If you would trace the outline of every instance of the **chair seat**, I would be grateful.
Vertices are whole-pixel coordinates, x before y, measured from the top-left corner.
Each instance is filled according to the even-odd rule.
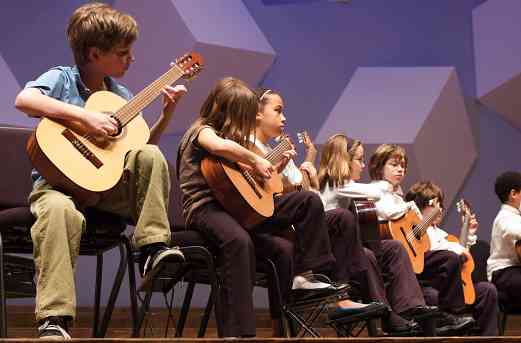
[[[33,259],[20,256],[15,256],[6,254],[4,257],[4,269],[6,294],[7,298],[22,298],[29,297],[31,298],[36,296],[36,287],[34,278],[35,276],[35,268]]]
[[[87,209],[85,212],[87,227],[86,231],[83,235],[80,245],[80,253],[83,255],[93,255],[101,251],[105,251],[114,247],[119,244],[121,235],[126,227],[126,223],[119,216],[94,209]],[[11,252],[32,254],[32,242],[30,233],[30,229],[35,220],[28,206],[0,209],[0,228],[6,252]]]

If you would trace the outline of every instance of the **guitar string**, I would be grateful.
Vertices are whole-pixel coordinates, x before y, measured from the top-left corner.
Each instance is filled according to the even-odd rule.
[[[424,226],[431,221],[434,217],[436,215],[439,213],[439,210],[434,210],[429,216],[418,225],[413,228],[406,236],[406,238],[410,243],[412,239],[416,237],[418,233],[420,233],[424,230]]]
[[[120,120],[122,126],[124,126],[134,118],[147,104],[154,100],[157,95],[165,85],[170,84],[184,75],[183,70],[175,63],[171,68],[148,86],[143,90],[132,100],[119,109],[114,116],[115,117]],[[81,136],[90,141],[93,137],[88,134]]]

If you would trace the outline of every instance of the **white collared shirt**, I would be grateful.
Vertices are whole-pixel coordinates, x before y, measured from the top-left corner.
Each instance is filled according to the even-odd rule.
[[[379,220],[383,220],[396,219],[402,216],[410,209],[416,209],[421,219],[421,215],[414,202],[405,202],[401,195],[401,187],[395,192],[391,191],[392,186],[388,181],[382,180],[367,184],[350,181],[342,187],[336,189],[332,189],[327,185],[321,193],[321,197],[326,210],[348,206],[349,202],[343,199],[348,198],[366,198],[374,200]],[[344,204],[344,206],[339,206],[339,204]]]
[[[519,210],[507,204],[503,204],[494,220],[492,230],[490,256],[487,262],[487,274],[489,281],[491,281],[493,272],[512,266],[521,265],[514,248],[515,242],[521,239],[521,214]]]
[[[435,251],[442,250],[446,250],[451,251],[459,255],[463,253],[465,249],[462,245],[456,242],[452,242],[447,239],[448,233],[442,229],[438,227],[433,225],[427,229],[427,234],[429,238],[430,242],[430,250]],[[472,241],[473,239],[468,238]]]

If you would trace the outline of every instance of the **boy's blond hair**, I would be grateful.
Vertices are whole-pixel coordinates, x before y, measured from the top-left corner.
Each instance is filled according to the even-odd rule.
[[[107,4],[96,2],[91,2],[76,9],[70,18],[67,30],[67,37],[74,56],[75,62],[78,66],[82,66],[90,62],[88,57],[90,49],[94,47],[99,49],[104,52],[109,52],[112,48],[120,46],[128,46],[136,40],[138,35],[138,27],[134,18],[113,8]]]

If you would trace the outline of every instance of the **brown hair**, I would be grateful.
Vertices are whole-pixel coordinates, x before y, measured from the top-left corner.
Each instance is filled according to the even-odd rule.
[[[90,48],[95,47],[104,52],[108,52],[113,48],[120,45],[127,46],[134,42],[137,38],[138,34],[138,29],[137,24],[132,16],[123,13],[113,8],[107,4],[96,2],[92,2],[84,5],[76,9],[70,18],[67,29],[67,37],[74,56],[75,62],[78,66],[83,66],[89,62],[88,56]]]
[[[437,198],[441,208],[444,208],[443,202],[444,198],[443,192],[439,186],[434,183],[430,181],[421,181],[414,184],[409,190],[405,196],[405,201],[414,201],[420,210],[422,210],[429,205],[430,200]]]
[[[404,148],[395,144],[381,144],[376,150],[371,157],[369,163],[369,173],[372,180],[383,180],[383,169],[388,160],[393,158],[397,159],[404,164],[405,173],[407,171],[407,167],[408,161]]]
[[[358,140],[351,139],[342,134],[337,134],[330,137],[322,147],[321,156],[318,174],[319,184],[319,188],[322,192],[327,184],[328,185],[334,188],[342,186],[345,182],[350,180],[351,176],[351,165],[355,151],[362,143]]]
[[[200,111],[200,124],[212,126],[218,133],[221,137],[233,140],[242,145],[248,148],[251,144],[250,137],[255,132],[256,120],[256,116],[258,108],[258,99],[256,95],[243,81],[230,77],[219,80],[213,88],[203,104]]]

